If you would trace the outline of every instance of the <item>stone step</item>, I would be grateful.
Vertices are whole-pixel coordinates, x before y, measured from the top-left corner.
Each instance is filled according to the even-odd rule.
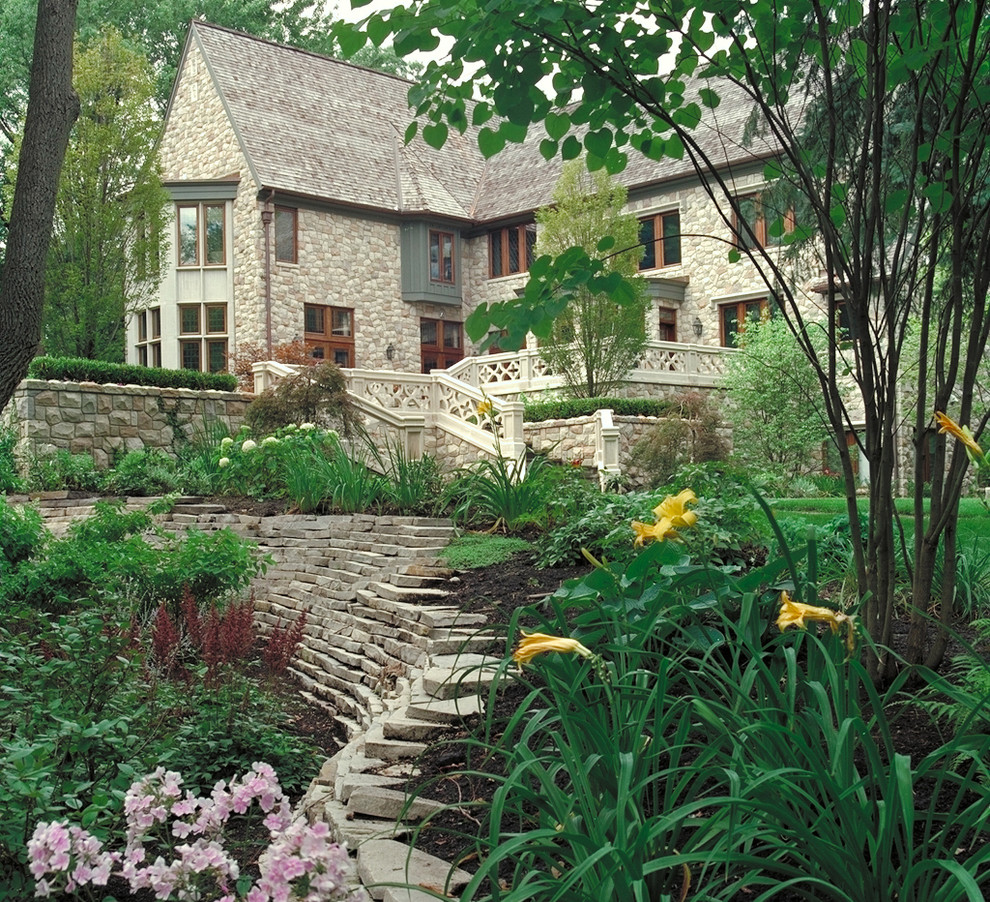
[[[353,772],[341,777],[336,790],[336,797],[343,803],[347,803],[353,791],[359,787],[372,786],[399,789],[407,782],[403,778],[387,776],[375,773]]]
[[[448,567],[439,564],[424,560],[417,560],[409,564],[405,567],[403,572],[416,576],[421,576],[430,578],[449,579],[454,575],[454,571]]]
[[[361,881],[375,900],[384,900],[388,888],[383,884],[406,884],[439,893],[446,891],[457,897],[471,879],[471,875],[461,869],[452,869],[450,864],[436,857],[409,847],[396,840],[369,840],[360,846],[357,857],[358,870]]]
[[[404,709],[405,716],[411,720],[425,721],[437,725],[452,725],[460,723],[463,719],[480,715],[484,709],[484,701],[479,695],[469,695],[462,698],[441,700],[424,695],[416,696],[415,694]]]
[[[393,712],[381,723],[384,738],[391,740],[422,742],[427,741],[443,727],[439,722],[411,718],[407,706]]]
[[[465,698],[482,693],[489,688],[494,678],[493,672],[489,670],[455,669],[433,667],[424,672],[423,679],[425,692],[434,699],[445,700],[456,698]]]
[[[440,588],[445,585],[446,580],[440,577],[421,576],[407,573],[400,572],[390,575],[389,582],[393,585],[404,588]]]
[[[365,736],[365,754],[389,762],[403,761],[417,758],[427,749],[427,745],[421,742],[386,739],[380,723],[372,726]]]
[[[327,823],[334,842],[345,843],[352,849],[361,847],[364,843],[409,835],[414,829],[404,824],[397,824],[394,819],[357,818],[341,803],[334,799],[325,799],[321,813],[322,819]]]
[[[403,822],[413,822],[422,820],[447,806],[442,803],[431,799],[420,797],[410,800],[404,791],[369,785],[355,787],[351,793],[347,805],[348,810],[355,815],[398,821],[401,815]]]
[[[393,601],[402,601],[406,602],[413,601],[439,601],[449,596],[449,592],[445,590],[428,588],[405,588],[385,582],[371,582],[369,588],[381,597]]]
[[[462,628],[475,626],[482,627],[487,625],[487,618],[484,614],[464,612],[456,609],[431,606],[423,608],[419,618],[420,622],[432,629],[449,628],[457,627]]]
[[[441,629],[430,630],[429,639],[429,648],[432,654],[477,653],[496,650],[503,641],[502,638],[489,633],[482,632]]]

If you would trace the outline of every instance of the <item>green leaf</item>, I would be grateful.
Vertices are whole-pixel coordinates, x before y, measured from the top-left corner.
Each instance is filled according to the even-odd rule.
[[[576,159],[581,155],[582,147],[580,141],[573,135],[568,135],[565,139],[561,147],[561,156],[564,161]]]
[[[703,88],[699,90],[699,94],[702,104],[709,109],[716,109],[720,102],[720,98],[714,90],[707,88]]]
[[[486,159],[498,154],[505,147],[506,139],[502,134],[484,126],[479,132],[478,139],[479,148]]]
[[[418,131],[418,122],[414,120],[407,127],[404,134],[404,143],[409,144],[415,137]]]
[[[448,127],[444,122],[427,124],[423,129],[422,136],[424,141],[430,146],[436,149],[442,148],[446,141],[448,136]]]
[[[590,132],[585,136],[584,145],[588,152],[604,160],[608,152],[612,146],[613,135],[610,129],[603,128],[596,131]]]
[[[380,47],[391,32],[391,28],[380,13],[374,13],[367,21],[366,29],[368,36],[376,47]]]
[[[551,112],[545,118],[544,123],[548,136],[553,140],[558,141],[566,135],[570,129],[571,125],[570,116],[565,113],[559,114]]]
[[[733,248],[729,250],[728,255],[728,261],[731,263],[737,263],[741,260],[742,256],[738,249]]]
[[[543,139],[539,144],[540,152],[544,159],[549,160],[553,159],[557,154],[559,147],[558,142],[550,139]]]
[[[349,58],[360,49],[365,46],[367,39],[365,34],[354,25],[350,24],[342,24],[336,30],[336,36],[340,51],[341,56],[345,59]]]

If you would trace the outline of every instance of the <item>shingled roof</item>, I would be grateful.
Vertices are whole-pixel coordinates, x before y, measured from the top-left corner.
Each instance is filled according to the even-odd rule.
[[[406,146],[402,138],[412,116],[406,99],[411,83],[405,79],[357,66],[206,23],[193,22],[189,40],[197,43],[229,114],[259,186],[349,206],[401,214],[430,214],[477,223],[492,222],[528,213],[548,203],[560,170],[560,161],[545,161],[538,150],[542,129],[534,127],[525,143],[510,146],[487,163],[480,154],[473,131],[461,136],[452,131],[443,149],[434,149],[418,138]],[[752,106],[742,95],[729,92],[701,126],[708,155],[719,164],[765,155],[753,147],[742,148],[741,136]],[[632,188],[692,175],[687,160],[655,162],[633,153],[619,180]]]

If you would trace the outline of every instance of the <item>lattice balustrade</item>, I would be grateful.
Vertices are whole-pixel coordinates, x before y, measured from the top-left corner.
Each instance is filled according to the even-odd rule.
[[[395,410],[429,411],[430,407],[430,384],[421,380],[411,380],[394,377],[355,380],[352,390],[359,389],[356,393],[360,398],[374,403],[386,409]]]

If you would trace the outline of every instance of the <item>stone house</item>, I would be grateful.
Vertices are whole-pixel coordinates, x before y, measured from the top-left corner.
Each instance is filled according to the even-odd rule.
[[[128,326],[127,359],[134,363],[217,371],[245,345],[263,349],[302,339],[321,357],[348,367],[416,372],[445,368],[474,351],[463,331],[463,322],[479,303],[511,299],[523,286],[536,234],[534,211],[549,203],[562,164],[541,157],[538,133],[487,161],[478,151],[475,130],[451,134],[443,148],[435,149],[418,137],[407,144],[403,139],[411,118],[405,80],[201,22],[192,23],[166,115],[160,151],[166,185],[174,202],[174,223],[167,242],[169,262],[157,302],[133,316]],[[741,95],[726,94],[716,110],[705,110],[706,152],[741,199],[748,229],[706,194],[687,160],[651,161],[636,153],[618,178],[628,188],[628,208],[641,220],[645,255],[640,267],[653,300],[648,320],[649,339],[711,347],[729,346],[741,323],[768,305],[768,290],[748,260],[730,264],[728,251],[742,239],[775,243],[762,212],[763,166],[774,150],[758,138],[742,140],[752,107]],[[809,290],[808,304],[814,306],[822,297]]]

